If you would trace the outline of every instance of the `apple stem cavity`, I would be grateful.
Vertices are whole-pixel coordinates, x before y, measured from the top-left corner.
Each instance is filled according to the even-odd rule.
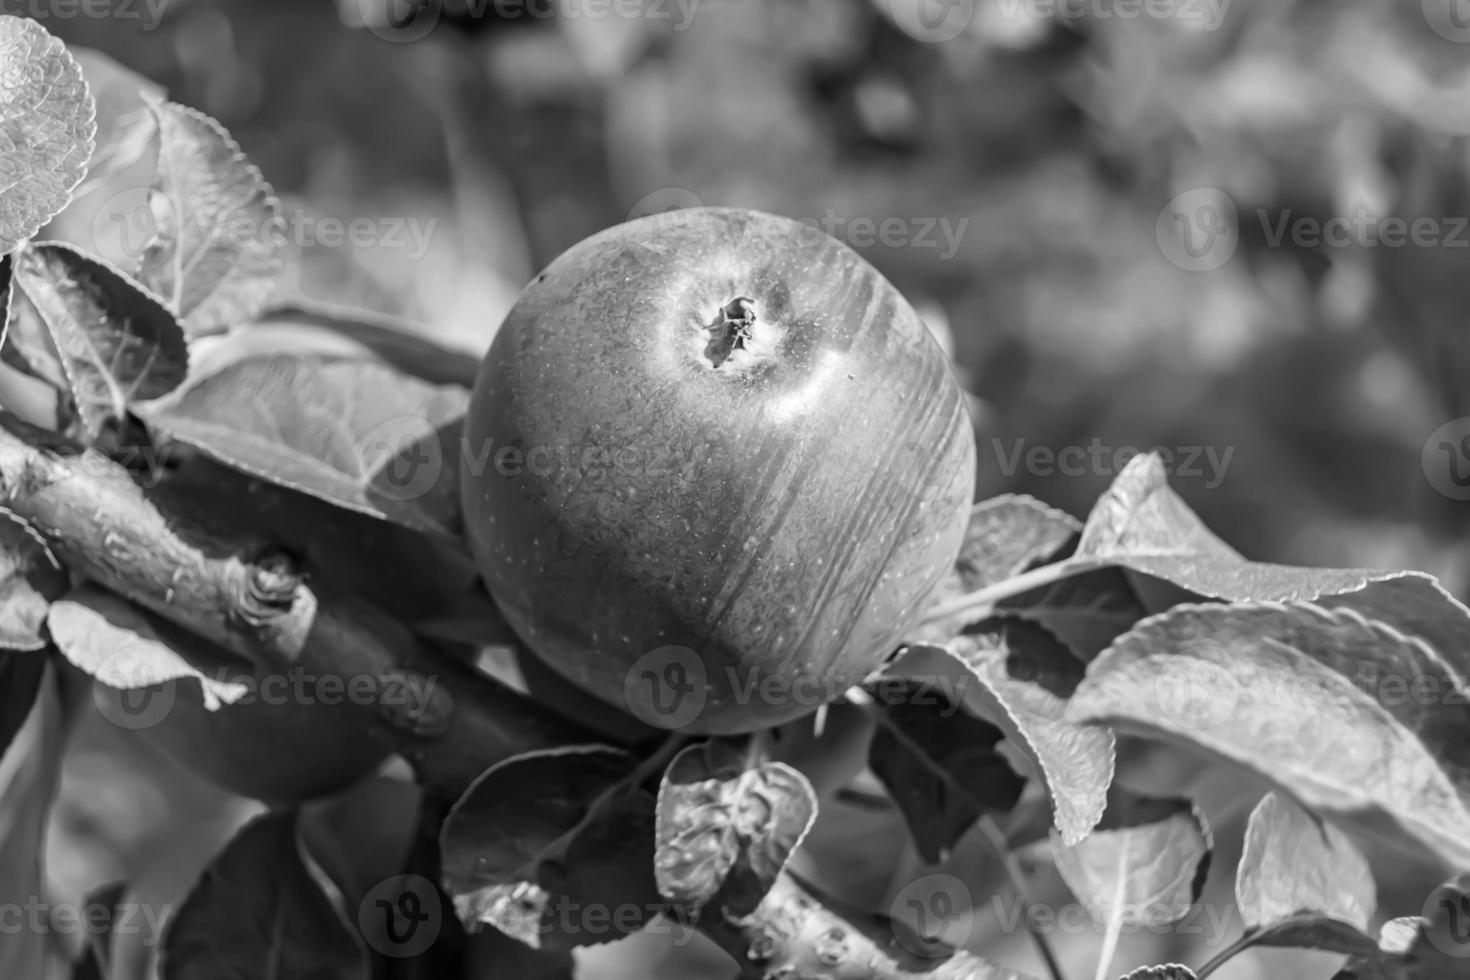
[[[735,351],[745,349],[752,339],[751,332],[756,321],[755,302],[747,296],[737,296],[719,310],[712,324],[707,328],[712,335],[704,354],[717,370]]]

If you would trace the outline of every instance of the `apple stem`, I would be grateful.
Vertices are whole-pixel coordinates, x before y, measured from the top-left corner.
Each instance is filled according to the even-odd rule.
[[[712,335],[705,352],[713,367],[718,368],[728,359],[735,350],[742,349],[750,342],[752,329],[756,320],[754,301],[748,297],[737,296],[720,309],[713,322],[708,328]]]

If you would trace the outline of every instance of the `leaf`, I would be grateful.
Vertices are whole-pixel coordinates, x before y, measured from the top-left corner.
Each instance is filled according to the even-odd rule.
[[[1464,708],[1426,658],[1423,644],[1345,609],[1323,610],[1306,603],[1179,606],[1142,622],[1092,663],[1069,704],[1068,719],[1105,724],[1198,749],[1259,772],[1316,810],[1382,834],[1385,821],[1453,862],[1470,859],[1470,817],[1442,761],[1464,755],[1452,748],[1464,723]],[[1438,703],[1383,705],[1346,674],[1372,667],[1386,676],[1441,678]],[[1463,772],[1463,759],[1450,765],[1451,772]]]
[[[1056,636],[1082,661],[1091,661],[1118,636],[1124,633],[1145,616],[1145,611],[1125,575],[1118,568],[1104,568],[1067,577],[1038,589],[998,602],[996,613],[1034,622]]]
[[[1140,967],[1119,978],[1119,980],[1198,980],[1195,972],[1188,967],[1180,964],[1167,964],[1161,965]]]
[[[157,123],[159,142],[157,170],[150,197],[156,231],[142,257],[138,277],[161,296],[182,319],[189,336],[203,336],[246,324],[263,306],[273,290],[281,264],[278,246],[282,239],[279,206],[271,187],[219,122],[191,108],[149,97],[147,101]]]
[[[185,659],[160,634],[163,624],[126,600],[91,585],[82,585],[51,605],[47,623],[56,646],[69,661],[104,685],[122,690],[149,687],[192,677],[200,682],[205,705],[211,709],[237,701],[250,690],[245,683],[222,680],[227,663],[194,663]]]
[[[0,508],[0,650],[35,651],[45,647],[44,623],[50,603],[69,587],[68,576],[43,543],[23,520]]]
[[[563,949],[612,941],[637,930],[666,907],[654,879],[655,799],[630,779],[638,766],[634,756],[602,746],[573,746],[522,754],[492,767],[479,777],[448,813],[440,838],[445,886],[467,928],[488,924],[536,949]]]
[[[1376,905],[1376,887],[1370,866],[1350,840],[1332,825],[1322,822],[1282,793],[1268,793],[1252,812],[1246,831],[1244,850],[1237,871],[1235,890],[1246,934],[1238,948],[1254,945],[1323,949],[1345,953],[1372,951],[1374,942],[1366,933]]]
[[[161,301],[105,262],[59,242],[30,243],[14,255],[14,289],[25,298],[24,304],[13,303],[15,357],[30,372],[54,384],[63,377],[86,440],[94,442],[108,422],[121,420],[131,405],[167,394],[182,382],[189,368],[185,336],[175,319]]]
[[[1057,869],[1073,893],[1099,924],[1119,918],[1125,926],[1160,926],[1180,920],[1199,897],[1208,870],[1213,842],[1200,811],[1187,799],[1144,797],[1115,786],[1109,794],[1107,810],[1098,826],[1083,840],[1070,846],[1053,833],[1053,852]]]
[[[976,503],[972,508],[963,543],[954,568],[936,587],[929,602],[935,604],[981,589],[1013,576],[1049,558],[1075,537],[1081,526],[1074,518],[1029,496],[1006,494]],[[963,624],[962,617],[922,627],[916,639],[942,642],[955,634]]]
[[[28,717],[0,761],[0,907],[22,911],[46,892],[41,861],[66,738],[64,708],[53,676],[44,681]],[[61,952],[48,932],[21,928],[0,940],[0,978],[42,978],[61,965]]]
[[[369,975],[367,959],[342,911],[335,907],[310,870],[297,839],[294,813],[264,815],[245,826],[210,864],[174,916],[165,933],[161,967],[161,980],[215,980],[223,976],[245,980],[274,980],[286,977],[310,977],[316,980],[365,980]]]
[[[1426,640],[1436,657],[1450,666],[1463,685],[1470,680],[1470,610],[1450,596],[1429,574],[1386,570],[1307,568],[1247,561],[1210,531],[1168,486],[1163,464],[1155,453],[1135,457],[1098,501],[1084,528],[1074,558],[1102,560],[1163,580],[1202,597],[1234,601],[1310,601],[1333,608],[1350,608]]]
[[[84,175],[94,147],[96,107],[78,66],[61,42],[35,20],[0,15],[0,145],[5,149],[0,155],[0,254],[11,252],[65,207]]]
[[[655,878],[661,895],[688,911],[691,919],[719,895],[722,907],[735,915],[748,915],[756,909],[816,820],[818,804],[812,787],[801,773],[781,762],[766,761],[751,767],[735,741],[714,740],[685,748],[669,763],[660,785],[656,809]]]
[[[963,711],[941,691],[905,680],[902,691],[883,690],[879,724],[869,746],[869,767],[885,786],[903,814],[922,858],[931,865],[946,860],[950,850],[983,813],[1011,811],[1019,799],[1025,782],[995,749],[1004,734],[1000,729]]]
[[[1009,740],[1030,760],[1051,794],[1055,824],[1064,842],[1078,842],[1097,824],[1105,809],[1114,766],[1114,741],[1111,733],[1102,728],[1077,724],[1066,717],[1068,697],[1082,675],[1082,666],[1056,638],[1035,625],[1021,621],[993,620],[943,646],[913,646],[890,670],[894,675],[950,684],[968,711],[999,726]]]
[[[325,348],[326,352],[352,356],[373,356],[403,373],[433,384],[455,384],[468,388],[474,387],[482,355],[446,346],[426,336],[428,327],[372,311],[301,299],[262,311],[246,330],[236,334],[225,343],[259,351],[289,349],[295,346]]]
[[[360,360],[281,356],[256,357],[234,363],[185,387],[173,397],[141,411],[150,426],[252,476],[317,497],[334,505],[421,530],[448,533],[459,526],[458,489],[459,432],[469,394],[457,386],[435,386],[406,377],[383,365]]]

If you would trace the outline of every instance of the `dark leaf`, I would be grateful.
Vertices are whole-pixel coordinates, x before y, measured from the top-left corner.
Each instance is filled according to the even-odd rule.
[[[767,761],[750,767],[737,742],[714,740],[685,748],[668,764],[657,799],[655,877],[661,894],[695,917],[703,906],[721,896],[721,905],[737,916],[751,913],[759,904],[813,824],[817,814],[817,798],[805,777],[787,764]]]
[[[1208,870],[1213,843],[1201,812],[1187,799],[1142,797],[1115,785],[1109,793],[1108,807],[1097,827],[1079,843],[1067,846],[1054,832],[1053,851],[1057,869],[1075,896],[1099,924],[1121,921],[1125,926],[1160,926],[1180,920],[1198,899]]]
[[[889,670],[895,675],[944,685],[961,699],[967,710],[999,726],[1009,740],[1029,759],[1052,797],[1055,823],[1064,843],[1079,842],[1102,817],[1113,773],[1114,739],[1106,729],[1078,724],[1066,718],[1067,697],[1081,677],[1082,665],[1063,644],[1040,627],[1023,621],[992,621],[942,646],[914,646]]]
[[[1236,878],[1237,904],[1243,918],[1247,937],[1255,945],[1315,948],[1351,954],[1373,950],[1375,943],[1366,933],[1376,906],[1376,887],[1369,864],[1348,838],[1335,828],[1313,816],[1284,794],[1274,792],[1267,795],[1251,814]]]
[[[365,980],[369,975],[368,960],[342,910],[336,907],[313,875],[298,843],[295,814],[283,813],[260,817],[243,828],[204,872],[170,922],[165,935],[160,971],[163,980],[213,980],[225,976],[247,980],[274,980],[285,977],[309,977],[319,980]]]
[[[1348,610],[1324,610],[1308,603],[1180,606],[1145,621],[1096,659],[1069,704],[1069,720],[1097,723],[1184,744],[1255,770],[1318,811],[1383,834],[1385,822],[1454,862],[1470,860],[1470,818],[1453,779],[1463,771],[1464,707],[1420,642]],[[1387,678],[1409,685],[1422,680],[1438,686],[1432,697],[1385,697]]]
[[[35,706],[47,665],[47,657],[41,651],[13,652],[0,652],[0,757],[7,750]]]
[[[599,746],[574,746],[523,754],[488,769],[464,794],[447,816],[441,836],[444,882],[467,929],[489,924],[535,949],[563,949],[609,942],[637,930],[666,907],[654,879],[655,799],[630,779],[638,768],[636,758],[618,750]]]
[[[279,205],[269,185],[218,121],[193,109],[150,97],[147,101],[157,123],[159,142],[157,171],[150,198],[156,234],[143,254],[138,277],[166,300],[182,320],[190,336],[205,335],[244,325],[262,308],[273,290],[281,262],[277,251],[282,240]]]
[[[40,539],[34,535],[26,524],[9,512],[0,510],[0,649],[18,651],[35,651],[45,646],[44,624],[49,604],[69,588],[69,578]]]
[[[0,145],[5,149],[0,155],[0,254],[11,252],[65,207],[84,175],[94,147],[95,105],[79,67],[59,39],[48,33],[37,20],[0,15]]]
[[[84,441],[95,441],[108,423],[123,420],[130,405],[165,395],[182,382],[189,368],[186,338],[171,312],[154,296],[103,261],[59,242],[29,243],[14,255],[12,315],[14,330],[11,339],[13,354],[28,371],[54,384],[61,378],[75,408]]]
[[[905,681],[901,692],[885,686],[877,700],[882,706],[878,727],[869,747],[869,765],[902,811],[921,856],[931,864],[943,861],[952,847],[983,813],[1008,813],[1018,801],[1025,782],[995,749],[1004,733],[1000,729],[968,713],[938,689]]]
[[[338,506],[422,530],[448,532],[459,526],[458,489],[459,431],[469,394],[458,386],[434,386],[400,374],[384,365],[360,360],[281,356],[260,356],[236,362],[187,386],[171,398],[143,411],[150,426],[250,475],[311,495]]]

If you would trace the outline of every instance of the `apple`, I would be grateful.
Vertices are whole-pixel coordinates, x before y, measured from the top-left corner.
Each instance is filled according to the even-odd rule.
[[[894,649],[959,551],[974,486],[976,455],[963,397],[941,349],[897,289],[851,249],[801,222],[748,210],[701,207],[642,218],[593,235],[555,259],[518,297],[480,367],[466,421],[460,477],[466,534],[489,591],[513,628],[538,657],[577,686],[661,728],[711,734],[749,732],[800,717],[862,679]]]

